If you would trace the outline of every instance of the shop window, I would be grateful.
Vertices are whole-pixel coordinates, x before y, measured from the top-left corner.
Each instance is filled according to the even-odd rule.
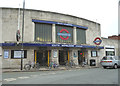
[[[106,51],[106,56],[115,56],[115,51]]]
[[[51,42],[52,40],[52,25],[50,24],[36,23],[35,24],[35,41],[40,42]]]
[[[97,57],[98,55],[97,56],[97,51],[91,51],[91,57]]]
[[[76,29],[77,39],[77,44],[86,44],[86,30],[78,28]]]
[[[18,50],[11,50],[11,58],[14,59],[20,59],[22,57],[23,58],[27,58],[27,50],[22,50],[24,51]]]

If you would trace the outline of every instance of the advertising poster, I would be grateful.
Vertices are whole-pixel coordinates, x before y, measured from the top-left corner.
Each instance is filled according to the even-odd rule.
[[[53,56],[54,58],[58,56],[57,50],[54,50],[53,52]]]
[[[4,52],[4,58],[9,58],[9,52],[10,51],[6,50]]]

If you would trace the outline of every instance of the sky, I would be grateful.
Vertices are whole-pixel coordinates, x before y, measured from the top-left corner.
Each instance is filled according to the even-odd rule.
[[[33,9],[47,11],[56,12],[60,13],[67,14],[90,20],[101,24],[101,35],[102,37],[106,37],[107,38],[109,36],[114,35],[118,35],[118,4],[119,0],[25,0],[25,8],[28,9]],[[17,8],[21,7],[22,9],[23,5],[23,0],[0,0],[0,7],[8,7]]]

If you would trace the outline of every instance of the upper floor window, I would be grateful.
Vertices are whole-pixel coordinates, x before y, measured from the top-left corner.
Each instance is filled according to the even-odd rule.
[[[86,30],[78,28],[76,29],[77,39],[77,44],[86,44]]]
[[[50,24],[36,23],[35,24],[35,41],[42,42],[51,42],[52,40],[52,25]]]
[[[64,26],[58,25],[56,25],[56,42],[65,43],[73,43],[73,27]]]

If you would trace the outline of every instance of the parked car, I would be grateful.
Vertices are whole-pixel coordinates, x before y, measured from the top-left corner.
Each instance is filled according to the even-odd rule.
[[[104,56],[101,61],[102,62],[100,62],[103,67],[104,68],[111,67],[116,69],[116,68],[120,67],[120,56]]]

